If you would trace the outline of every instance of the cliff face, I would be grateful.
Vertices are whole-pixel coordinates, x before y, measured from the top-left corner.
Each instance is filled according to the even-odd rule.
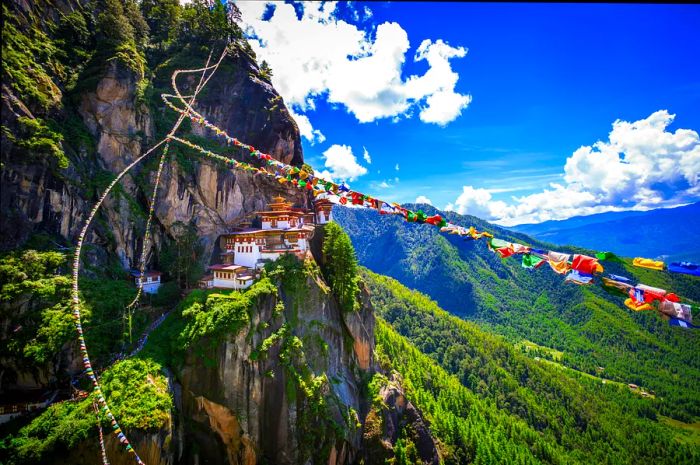
[[[170,126],[156,130],[156,120],[172,110],[162,110],[163,104],[145,105],[142,92],[153,78],[166,87],[161,89],[169,92],[170,67],[166,66],[152,78],[144,78],[117,59],[102,64],[94,85],[63,95],[63,83],[56,77],[53,83],[57,105],[47,110],[24,102],[7,84],[2,87],[2,118],[3,132],[0,212],[5,219],[0,227],[0,248],[6,250],[22,245],[34,232],[45,232],[63,239],[66,244],[74,243],[91,207],[110,179],[157,141]],[[189,153],[185,169],[171,157],[163,176],[156,206],[155,243],[160,246],[175,222],[192,223],[210,251],[216,237],[245,214],[262,207],[273,195],[283,194],[300,205],[308,205],[305,195],[295,189],[285,190],[282,186],[251,174],[223,169],[210,161]],[[235,136],[287,163],[302,164],[303,158],[298,128],[275,90],[262,79],[256,61],[239,47],[234,47],[201,94],[195,106],[208,119]],[[123,179],[121,188],[105,202],[102,213],[87,240],[99,247],[92,261],[104,260],[105,254],[116,253],[124,269],[135,266],[140,251],[151,184],[154,180],[156,164],[152,161],[145,167],[138,167]],[[69,159],[69,166],[63,170],[44,157],[31,155],[12,134],[22,134],[21,118],[50,120],[61,127],[79,127],[79,137],[65,137],[76,132],[65,131],[57,146]],[[202,57],[182,55],[178,60],[189,64],[180,68],[196,68],[205,65]],[[199,77],[194,75],[181,75],[178,83],[185,94]],[[178,134],[205,135],[200,127],[186,123]],[[30,14],[51,16],[53,9],[43,12],[37,9]],[[29,6],[18,3],[15,8],[31,10]],[[66,4],[63,9],[76,9],[74,4]]]
[[[206,340],[188,355],[180,375],[180,437],[182,441],[178,454],[179,463],[204,463],[233,465],[263,463],[289,464],[302,463],[346,464],[351,463],[381,464],[394,457],[394,448],[401,434],[409,436],[416,445],[422,463],[439,464],[438,448],[421,414],[405,395],[399,378],[395,376],[380,390],[381,406],[377,407],[367,396],[367,383],[378,370],[373,358],[375,316],[366,292],[362,292],[360,309],[351,313],[342,311],[309,257],[305,281],[292,291],[281,283],[277,296],[262,301],[252,312],[248,329],[229,336],[213,348]]]
[[[303,463],[313,457],[327,463],[347,463],[352,461],[360,447],[360,434],[356,424],[359,420],[362,374],[357,353],[353,352],[354,339],[347,328],[344,318],[323,281],[317,277],[309,277],[296,295],[280,289],[279,297],[269,299],[259,305],[251,316],[250,327],[254,330],[228,336],[220,345],[203,353],[190,353],[181,374],[182,386],[182,414],[194,423],[185,427],[185,436],[193,438],[185,444],[198,443],[200,447],[185,446],[185,463],[199,462],[229,464],[276,463]],[[310,379],[321,384],[312,394],[305,383]],[[371,327],[374,316],[367,312],[364,323]],[[374,347],[373,338],[364,342]],[[280,311],[279,303],[284,304],[284,311]],[[312,377],[303,376],[306,370]],[[341,432],[332,428],[335,423]],[[332,454],[334,461],[327,461]]]

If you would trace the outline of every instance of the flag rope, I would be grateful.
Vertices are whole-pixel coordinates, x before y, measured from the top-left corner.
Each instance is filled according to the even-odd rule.
[[[168,144],[170,138],[177,130],[184,120],[183,116],[176,123],[168,135],[136,159],[120,172],[107,187],[91,210],[79,234],[74,257],[72,279],[72,313],[78,337],[83,363],[84,371],[91,380],[96,398],[101,410],[110,422],[113,432],[128,453],[132,454],[137,464],[144,465],[144,463],[134,449],[117,421],[106,400],[99,382],[91,364],[85,340],[81,322],[81,303],[79,293],[79,280],[80,258],[84,241],[88,230],[94,218],[107,197],[114,187],[128,172],[152,153],[163,144]],[[224,48],[220,57],[216,64],[193,70],[178,70],[173,73],[172,80],[174,84],[177,76],[182,73],[205,73],[209,70],[212,70],[210,77],[218,68],[228,51],[228,43]],[[196,88],[191,98],[194,99],[208,79],[207,79]],[[153,208],[153,201],[150,207]]]
[[[289,183],[298,188],[310,191],[314,197],[324,195],[337,199],[341,205],[350,204],[377,210],[381,213],[402,215],[406,221],[433,225],[440,228],[441,232],[477,239],[488,238],[489,249],[497,253],[503,258],[513,255],[523,255],[523,268],[538,268],[547,261],[555,272],[566,275],[566,281],[581,285],[592,284],[594,275],[600,275],[603,287],[625,289],[630,297],[624,303],[629,308],[636,311],[655,309],[651,304],[659,304],[659,311],[665,317],[670,317],[673,325],[674,318],[690,323],[692,319],[691,305],[680,303],[680,298],[673,293],[641,284],[635,286],[624,281],[624,277],[601,276],[605,268],[598,262],[615,257],[609,252],[598,253],[595,258],[579,254],[562,254],[557,252],[534,249],[523,244],[511,243],[497,239],[490,233],[477,231],[473,226],[468,228],[447,222],[440,214],[428,216],[420,210],[415,212],[404,208],[396,203],[390,203],[350,189],[345,183],[339,184],[314,176],[313,172],[281,162],[230,135],[224,130],[211,123],[188,104],[175,86],[175,94],[161,94],[162,99],[167,106],[182,115],[186,115],[191,121],[204,127],[225,140],[227,146],[231,145],[247,151],[247,155],[264,162],[268,168],[261,168],[215,153],[185,139],[173,137],[174,141],[181,143],[208,157],[224,162],[228,167],[274,177],[281,183]],[[665,269],[660,263],[645,259],[634,258],[633,266],[657,269]],[[172,103],[169,99],[178,99],[186,108],[180,108]],[[683,263],[686,269],[691,269],[689,264]]]

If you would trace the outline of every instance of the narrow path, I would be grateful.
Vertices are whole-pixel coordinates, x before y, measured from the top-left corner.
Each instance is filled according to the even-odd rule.
[[[141,337],[138,341],[136,346],[133,350],[129,355],[129,357],[132,357],[142,350],[146,343],[151,332],[160,326],[170,313],[170,309],[162,315],[157,319],[150,324]]]

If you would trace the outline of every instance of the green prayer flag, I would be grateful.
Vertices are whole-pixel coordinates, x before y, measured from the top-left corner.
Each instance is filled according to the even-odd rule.
[[[614,253],[610,252],[597,252],[595,255],[598,260],[605,261],[603,260],[612,261],[621,261]]]
[[[522,257],[522,267],[525,268],[533,268],[540,264],[543,260],[542,258],[529,254],[524,254]]]
[[[489,242],[489,244],[492,249],[496,249],[506,247],[510,245],[510,243],[501,239],[491,238]]]

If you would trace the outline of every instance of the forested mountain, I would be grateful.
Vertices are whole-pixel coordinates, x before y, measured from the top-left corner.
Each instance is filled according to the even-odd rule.
[[[526,234],[544,241],[564,245],[574,245],[595,249],[604,249],[614,251],[620,255],[632,257],[636,256],[681,261],[700,261],[700,202],[686,206],[641,212],[635,211],[603,213],[554,221],[547,221],[537,224],[523,224],[508,228]]]
[[[400,372],[410,394],[431,422],[434,431],[452,453],[448,463],[687,463],[699,461],[697,438],[658,414],[666,399],[639,396],[623,384],[605,380],[607,372],[596,377],[563,367],[561,359],[553,352],[540,350],[537,358],[523,345],[514,345],[444,311],[425,295],[408,289],[393,279],[365,271],[363,277],[368,285],[375,310],[380,318],[376,333],[378,361]]]
[[[698,333],[669,326],[652,312],[631,313],[623,304],[624,297],[609,294],[599,286],[581,287],[566,282],[546,266],[537,270],[524,269],[517,257],[502,259],[487,249],[487,243],[439,233],[436,228],[406,222],[401,218],[360,209],[336,208],[333,216],[349,234],[356,249],[360,263],[375,272],[395,278],[403,284],[425,293],[454,315],[476,322],[516,343],[526,340],[561,352],[561,364],[594,375],[603,372],[606,378],[625,383],[633,383],[654,391],[663,399],[660,409],[664,414],[692,423],[700,416],[700,393],[696,387],[700,379],[700,357],[697,351]],[[603,262],[607,271],[626,276],[652,286],[670,289],[687,299],[700,302],[700,279],[692,277],[636,268],[625,263]],[[493,232],[497,237],[547,249],[592,254],[589,250],[554,246],[490,224],[477,218],[448,212],[443,214],[453,223]],[[436,211],[431,208],[425,208],[429,215]]]

